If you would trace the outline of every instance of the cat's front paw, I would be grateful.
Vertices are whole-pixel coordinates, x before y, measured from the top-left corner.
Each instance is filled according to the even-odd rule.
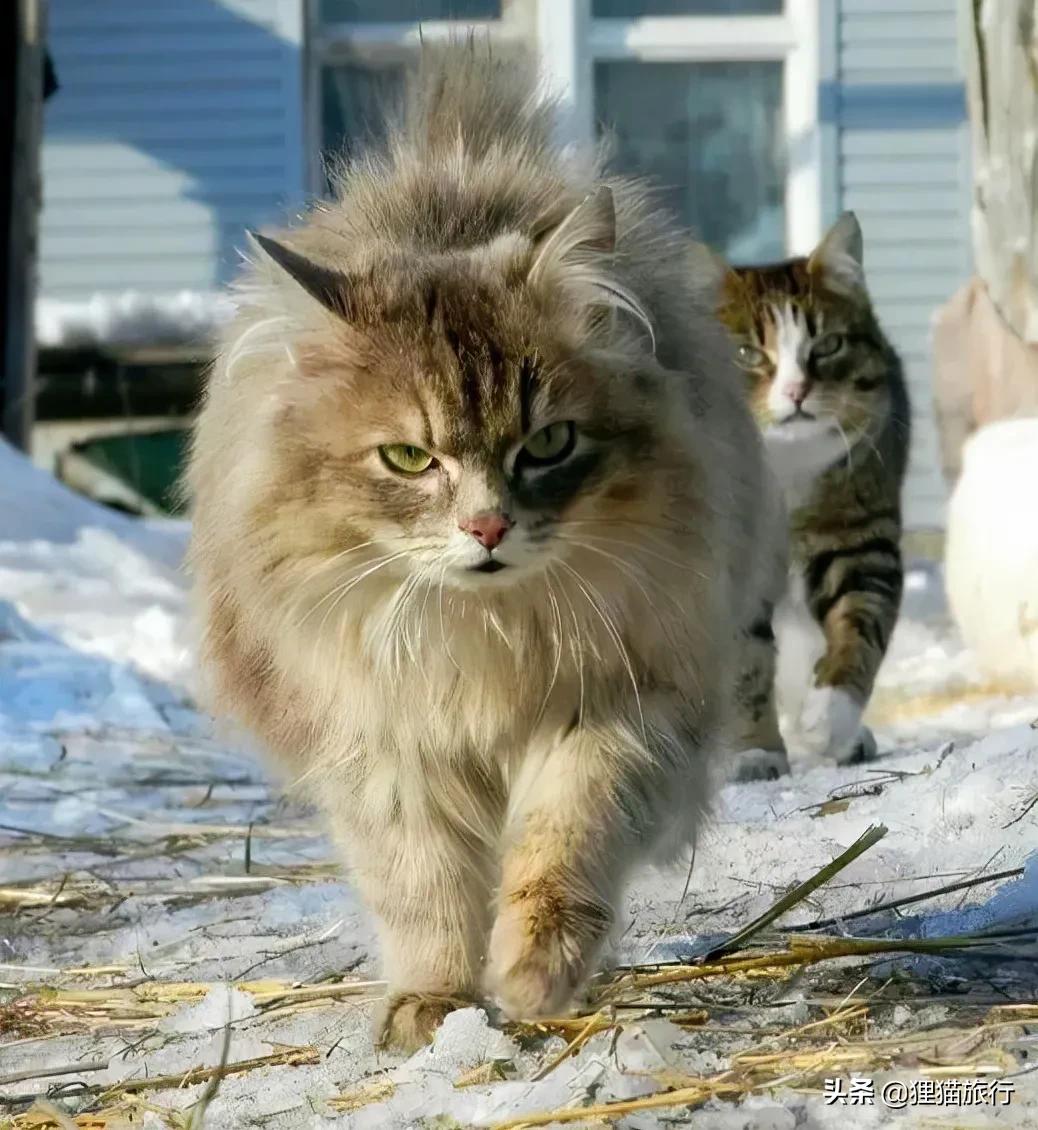
[[[808,692],[803,703],[798,722],[788,744],[796,751],[819,757],[824,756],[840,762],[845,761],[855,748],[861,731],[862,706],[854,696],[839,687],[829,686],[814,686]]]
[[[868,762],[876,759],[878,755],[878,745],[875,737],[869,727],[862,726],[857,739],[847,752],[840,760],[840,764],[850,765]]]
[[[612,919],[608,907],[576,901],[560,882],[544,876],[505,895],[491,935],[489,954],[489,984],[498,996],[506,1013],[513,1017],[536,1017],[555,1013],[569,1002],[587,974],[589,964]]]
[[[743,783],[766,780],[774,780],[791,772],[787,753],[783,750],[775,750],[752,748],[738,751],[730,756],[725,767],[727,782]]]
[[[381,1050],[395,1050],[405,1052],[412,1052],[431,1042],[434,1034],[448,1013],[472,1005],[471,1000],[453,996],[418,992],[396,992],[389,995],[375,1024],[376,1032],[376,1046]]]

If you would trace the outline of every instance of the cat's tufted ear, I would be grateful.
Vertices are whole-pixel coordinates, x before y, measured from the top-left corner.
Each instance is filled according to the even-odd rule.
[[[615,249],[616,223],[613,195],[608,186],[601,186],[559,220],[547,219],[533,235],[534,257],[527,275],[527,282],[535,286],[551,263],[565,263],[579,252],[609,253]]]
[[[861,290],[865,288],[863,265],[863,238],[859,223],[853,212],[848,211],[843,213],[825,235],[808,260],[809,271],[823,274],[839,288],[849,290]]]
[[[554,275],[562,286],[568,289],[577,306],[585,308],[594,315],[588,325],[603,324],[600,315],[603,310],[628,313],[643,328],[654,352],[656,347],[655,333],[651,318],[636,296],[625,286],[614,278],[610,269],[611,255],[616,245],[616,217],[612,190],[603,185],[585,197],[581,203],[562,216],[547,217],[535,230],[531,237],[534,250],[533,260],[526,274],[527,285],[537,286],[548,276]]]
[[[249,230],[247,234],[251,243],[268,257],[310,295],[328,310],[347,320],[353,316],[353,304],[351,300],[352,283],[348,276],[315,263],[271,238]]]

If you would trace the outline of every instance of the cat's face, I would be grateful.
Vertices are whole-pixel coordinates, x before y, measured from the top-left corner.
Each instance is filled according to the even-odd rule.
[[[468,591],[497,592],[558,568],[563,572],[612,557],[621,575],[650,531],[662,528],[674,476],[691,477],[661,408],[674,393],[663,371],[653,365],[634,373],[588,339],[564,305],[537,304],[523,280],[459,261],[416,280],[410,270],[383,277],[370,293],[355,291],[349,324],[324,322],[323,332],[292,345],[298,376],[285,387],[275,431],[286,492],[300,498],[292,537],[329,562],[341,560],[344,575],[362,567]]]
[[[468,588],[509,585],[566,558],[577,543],[610,548],[594,540],[619,524],[651,518],[653,488],[646,458],[652,450],[651,414],[624,383],[543,341],[538,349],[520,329],[501,320],[490,337],[470,322],[461,303],[444,294],[432,323],[382,328],[364,344],[365,362],[347,366],[333,350],[306,361],[316,379],[326,382],[324,396],[295,410],[293,429],[306,438],[320,472],[315,481],[317,509],[335,513],[346,543],[370,542],[420,572],[433,570],[447,585]]]
[[[874,430],[889,412],[888,361],[875,322],[861,270],[860,230],[850,214],[841,219],[811,256],[768,266],[732,269],[726,276],[718,314],[735,338],[738,364],[749,375],[751,408],[766,435],[774,441],[824,444],[835,439],[847,447]]]

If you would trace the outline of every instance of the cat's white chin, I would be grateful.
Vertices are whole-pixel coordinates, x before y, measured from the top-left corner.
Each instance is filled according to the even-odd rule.
[[[480,588],[489,586],[496,587],[513,582],[522,571],[512,563],[497,559],[491,559],[478,565],[462,566],[452,570],[453,579],[462,587]]]
[[[444,583],[458,591],[477,592],[500,591],[514,586],[519,582],[530,578],[535,569],[530,562],[510,559],[506,556],[498,557],[496,555],[492,558],[476,562],[459,562],[452,565],[444,572]]]
[[[811,418],[792,415],[782,420],[777,420],[770,424],[764,433],[768,443],[777,445],[810,442],[814,440],[822,440],[839,434],[839,426],[833,417]]]

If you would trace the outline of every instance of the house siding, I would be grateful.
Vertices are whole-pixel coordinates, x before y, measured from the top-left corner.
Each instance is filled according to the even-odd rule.
[[[44,201],[40,232],[40,294],[47,299],[83,300],[94,294],[134,290],[157,295],[186,290],[209,291],[223,284],[233,272],[244,228],[277,220],[302,199],[304,186],[301,37],[303,0],[51,0],[48,38],[61,89],[47,104],[42,162]]]
[[[40,237],[42,298],[82,301],[95,294],[134,290],[154,295],[218,289],[233,274],[244,230],[291,215],[305,194],[303,0],[51,0],[50,45],[62,89],[47,104],[43,159],[44,203]],[[819,97],[824,220],[847,208],[857,212],[865,233],[867,274],[881,320],[905,361],[915,415],[912,461],[905,497],[907,525],[922,529],[942,526],[946,487],[941,479],[931,394],[930,329],[933,312],[970,274],[968,140],[958,50],[956,0],[818,0],[823,59]]]
[[[823,110],[836,124],[836,201],[839,208],[855,210],[864,229],[867,278],[881,322],[904,360],[914,412],[912,459],[905,493],[905,524],[914,529],[941,528],[947,491],[940,472],[932,394],[930,341],[932,314],[971,274],[969,211],[970,177],[964,89],[959,64],[956,0],[836,0],[836,78],[822,93]]]

